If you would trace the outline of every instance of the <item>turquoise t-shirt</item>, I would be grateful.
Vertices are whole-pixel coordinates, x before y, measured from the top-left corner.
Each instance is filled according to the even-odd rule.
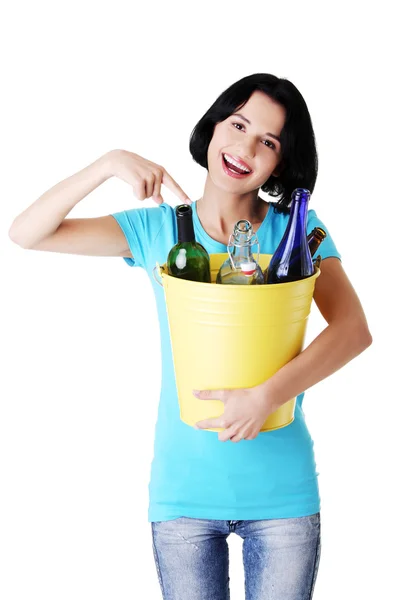
[[[174,208],[165,203],[159,206],[132,209],[113,214],[125,235],[134,259],[124,258],[128,265],[144,268],[150,279],[155,295],[160,327],[162,359],[162,380],[149,487],[148,522],[170,520],[183,516],[197,518],[223,520],[250,520],[299,517],[317,513],[321,508],[312,439],[307,428],[302,407],[303,393],[297,397],[294,422],[284,428],[259,434],[254,440],[243,440],[237,443],[219,441],[217,432],[197,430],[181,421],[180,417],[164,292],[163,288],[155,282],[152,271],[156,263],[164,264],[173,245],[177,243],[177,229]],[[275,212],[271,203],[267,214],[257,232],[261,253],[273,254],[286,228],[288,215]],[[192,203],[195,238],[211,253],[227,252],[226,246],[210,237],[203,228],[197,214],[196,202]],[[314,210],[308,210],[307,234],[316,226],[322,226],[328,233],[317,252],[323,258],[340,256],[325,226],[318,218]]]

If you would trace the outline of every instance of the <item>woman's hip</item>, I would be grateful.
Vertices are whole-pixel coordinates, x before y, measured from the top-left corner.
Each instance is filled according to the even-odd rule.
[[[194,600],[229,600],[229,551],[227,539],[232,532],[243,538],[243,561],[246,591],[246,600],[261,600],[274,591],[274,598],[289,600],[311,600],[319,564],[320,550],[320,513],[303,517],[243,521],[213,520],[182,517],[173,520],[152,522],[153,550],[160,584],[165,600],[175,600],[187,598]]]

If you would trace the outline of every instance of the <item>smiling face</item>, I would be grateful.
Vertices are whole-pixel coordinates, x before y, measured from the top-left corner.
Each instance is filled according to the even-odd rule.
[[[286,113],[283,107],[264,93],[256,90],[244,105],[223,121],[216,124],[212,138],[208,148],[208,174],[216,186],[234,194],[245,194],[262,186],[271,175],[277,175],[279,171],[278,167],[281,159],[281,145],[278,139],[284,125]],[[244,175],[236,175],[230,171],[230,167],[235,168],[235,163],[232,167],[232,160],[241,166],[251,170],[250,174]],[[230,164],[224,161],[224,154],[231,160]]]

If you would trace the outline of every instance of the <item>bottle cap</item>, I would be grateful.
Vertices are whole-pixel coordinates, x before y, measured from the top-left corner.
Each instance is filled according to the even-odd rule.
[[[242,262],[240,266],[242,271],[245,275],[249,276],[255,273],[256,269],[256,263],[254,262]]]

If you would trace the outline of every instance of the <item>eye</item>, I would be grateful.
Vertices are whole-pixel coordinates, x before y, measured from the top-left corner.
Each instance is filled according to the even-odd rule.
[[[269,147],[273,148],[271,149],[276,149],[276,147],[274,143],[269,140],[265,140],[265,142],[266,142],[271,145]]]
[[[268,147],[270,147],[272,149],[276,149],[276,145],[272,142],[269,140],[263,140],[268,143],[263,145],[266,145]],[[240,127],[245,127],[240,123],[234,122],[233,125],[236,129],[236,125],[238,125]],[[271,145],[269,146],[268,145],[269,143]],[[241,131],[240,128],[239,131]]]

